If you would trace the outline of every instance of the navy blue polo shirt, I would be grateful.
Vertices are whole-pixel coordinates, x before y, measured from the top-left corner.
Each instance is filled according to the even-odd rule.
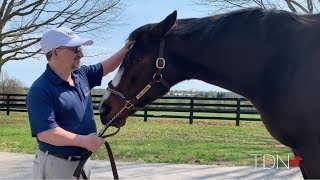
[[[93,106],[90,91],[94,87],[100,85],[103,74],[103,66],[99,63],[95,65],[82,66],[71,74],[75,84],[75,87],[69,85],[69,83],[61,78],[47,65],[45,72],[32,84],[27,97],[27,107],[32,136],[36,137],[38,133],[57,127],[60,127],[76,134],[86,135],[97,132],[94,116]],[[68,146],[54,146],[41,141],[37,137],[38,144],[48,151],[62,154],[70,156],[79,156],[84,149],[80,147]]]

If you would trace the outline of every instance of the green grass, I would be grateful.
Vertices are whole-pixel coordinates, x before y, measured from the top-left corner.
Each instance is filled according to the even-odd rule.
[[[193,125],[189,125],[187,120],[163,119],[154,119],[148,118],[148,122],[143,122],[142,118],[129,118],[126,124],[117,135],[107,139],[113,151],[116,160],[121,161],[148,162],[183,163],[200,164],[239,165],[255,166],[255,157],[251,154],[269,154],[274,156],[278,155],[286,162],[288,155],[293,156],[290,149],[280,144],[270,136],[261,122],[241,122],[240,127],[236,127],[234,121],[195,120]],[[37,148],[37,144],[35,139],[31,137],[30,130],[26,113],[10,113],[13,115],[7,116],[1,113],[0,120],[0,151],[33,154]],[[104,146],[97,152],[93,154],[92,159],[108,159],[106,153]],[[258,159],[258,165],[261,165],[262,160],[261,155]],[[99,131],[101,128],[100,122],[97,121]],[[273,161],[267,159],[269,164],[273,164]],[[108,133],[115,129],[111,129]]]
[[[7,116],[2,113],[1,112],[0,121],[0,129],[1,127],[0,136],[0,151],[8,152],[29,153],[29,154],[34,153],[37,146],[35,139],[31,137],[30,132],[30,127],[29,127],[26,113],[11,113],[15,115],[13,115]]]
[[[207,113],[199,112],[195,112],[194,111],[193,116],[211,117],[225,117],[236,118],[236,114],[232,113]],[[184,116],[187,118],[189,117],[190,113],[188,112],[164,112],[148,111],[148,115],[160,116],[163,115],[175,115]],[[242,114],[241,113],[240,118],[255,118],[260,119],[260,115],[258,114]],[[145,113],[142,111],[137,111],[136,114],[142,115]]]

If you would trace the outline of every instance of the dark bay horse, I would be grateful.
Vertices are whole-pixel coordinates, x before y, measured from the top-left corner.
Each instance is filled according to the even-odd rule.
[[[118,127],[125,125],[126,119],[129,115],[167,93],[170,87],[186,79],[198,79],[221,87],[242,95],[251,101],[260,114],[263,122],[271,135],[278,141],[292,149],[294,154],[303,158],[300,167],[304,178],[320,178],[320,105],[320,64],[320,14],[308,15],[301,15],[279,10],[265,10],[257,8],[251,8],[203,18],[176,19],[176,11],[169,15],[161,22],[142,26],[131,33],[128,39],[136,41],[125,57],[114,79],[109,83],[109,87],[100,104],[100,114],[102,123]]]

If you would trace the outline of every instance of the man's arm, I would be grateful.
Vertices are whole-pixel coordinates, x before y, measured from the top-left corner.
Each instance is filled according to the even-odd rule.
[[[72,133],[63,129],[59,127],[58,127],[51,129],[38,133],[37,136],[39,140],[56,146],[77,146],[82,147],[92,152],[94,152],[98,150],[105,142],[106,141],[102,138],[98,137],[95,133],[92,133],[88,135],[81,135]]]
[[[103,76],[104,76],[116,69],[121,63],[126,54],[134,42],[135,41],[127,41],[123,48],[122,48],[117,52],[107,59],[101,62],[101,63],[103,67]]]

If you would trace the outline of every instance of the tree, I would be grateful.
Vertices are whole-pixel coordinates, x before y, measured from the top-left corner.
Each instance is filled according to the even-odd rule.
[[[3,94],[19,94],[23,93],[24,89],[23,87],[23,83],[20,81],[14,78],[9,77],[6,73],[2,72],[0,78],[0,93]]]
[[[123,11],[125,6],[119,2],[121,0],[2,0],[2,3],[0,7],[0,73],[2,65],[11,60],[23,60],[32,57],[36,57],[37,54],[41,52],[39,47],[35,45],[40,41],[40,35],[47,30],[54,27],[66,26],[79,33],[96,31],[97,30],[105,30],[115,23],[119,16]]]
[[[196,5],[203,6],[209,8],[209,11],[212,11],[213,8],[215,12],[237,9],[240,8],[256,7],[258,6],[265,9],[273,8],[280,9],[286,9],[295,12],[314,13],[314,11],[318,11],[319,5],[320,7],[320,1],[308,0],[258,0],[192,0],[195,4]]]

